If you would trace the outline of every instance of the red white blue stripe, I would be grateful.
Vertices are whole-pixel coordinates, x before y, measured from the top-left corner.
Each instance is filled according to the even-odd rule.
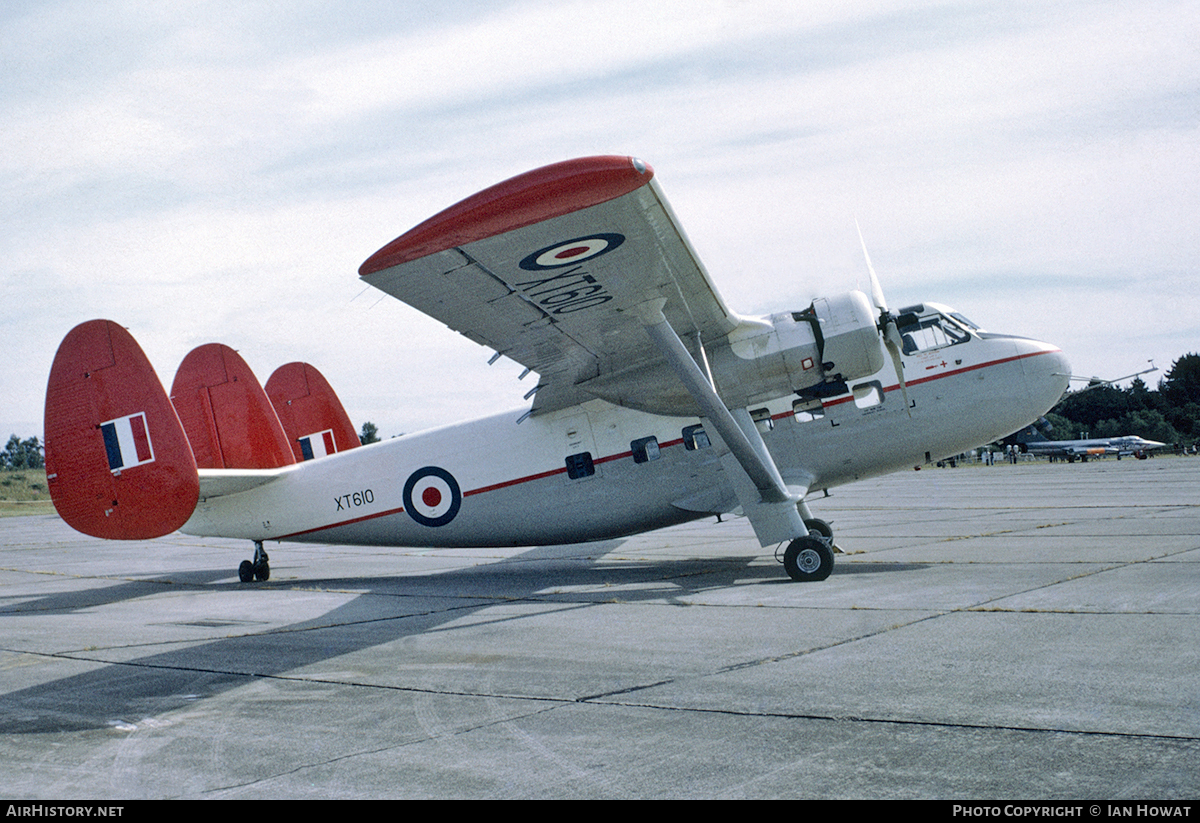
[[[298,439],[302,455],[305,461],[336,453],[336,447],[332,428],[323,431],[303,436]]]
[[[144,411],[101,423],[100,428],[103,438],[110,470],[115,473],[122,470],[154,461],[153,447],[149,435]]]

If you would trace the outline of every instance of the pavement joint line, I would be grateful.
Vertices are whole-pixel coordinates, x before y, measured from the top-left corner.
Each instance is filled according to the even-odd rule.
[[[201,795],[217,795],[227,791],[244,788],[269,782],[274,779],[288,775],[292,775],[361,757],[366,757],[425,744],[431,741],[445,740],[493,727],[506,725],[516,720],[527,719],[554,710],[557,706],[537,708],[516,717],[498,717],[472,725],[450,730],[440,734],[429,734],[382,746],[345,753],[325,759],[302,763],[290,769],[284,770],[247,781],[214,787],[205,790]]]
[[[628,694],[673,683],[684,678],[671,678],[596,695],[572,698],[463,691],[361,683],[352,681],[261,673],[131,662],[115,662],[55,654],[46,656],[102,663],[108,665],[210,674],[308,684],[326,684],[411,693],[552,704],[549,708],[573,705],[614,706],[658,711],[715,714],[730,716],[756,717],[870,724],[884,724],[923,727],[968,729],[984,731],[1009,731],[1027,733],[1076,735],[1125,739],[1156,740],[1191,743],[1200,741],[1200,736],[1039,727],[1007,724],[979,724],[943,721],[828,714],[756,711],[689,706],[672,706],[605,699],[610,695]],[[482,728],[512,719],[493,719],[477,727]],[[703,679],[725,670],[694,676]],[[430,734],[424,739],[438,739]]]
[[[944,721],[829,714],[755,711],[688,706],[682,707],[611,701],[604,701],[601,705],[618,705],[629,708],[705,713],[731,716],[764,717],[830,722],[841,722],[986,731],[1005,731],[1036,734],[1055,734],[1124,739],[1153,740],[1186,743],[1200,742],[1200,736],[1153,733],[1111,731],[1012,725],[1006,724],[981,724]]]
[[[299,544],[267,583],[241,585],[227,564],[233,541],[167,537],[153,557],[81,538],[56,543],[64,524],[6,520],[7,584],[0,608],[12,631],[0,644],[37,650],[0,652],[0,669],[12,682],[1,697],[7,784],[37,795],[126,793],[218,797],[357,794],[579,796],[620,795],[803,796],[1096,795],[1186,797],[1195,794],[1200,738],[1194,707],[1196,654],[1188,640],[1199,617],[1191,583],[1200,569],[1200,462],[1175,461],[1163,475],[1131,461],[1106,475],[1081,477],[1045,467],[1012,477],[906,474],[852,486],[832,515],[854,552],[823,587],[793,586],[757,547],[745,522],[730,529],[697,523],[568,556],[514,549],[486,553],[479,564],[453,551],[411,552]]]

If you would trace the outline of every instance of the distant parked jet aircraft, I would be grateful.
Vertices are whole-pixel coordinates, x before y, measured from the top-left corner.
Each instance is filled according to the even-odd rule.
[[[1086,463],[1089,458],[1107,455],[1125,456],[1132,455],[1140,459],[1146,459],[1152,450],[1163,447],[1167,444],[1131,435],[1107,438],[1067,440],[1049,440],[1044,434],[1051,430],[1051,424],[1043,417],[1037,422],[1002,440],[1003,444],[1017,446],[1021,452],[1045,456],[1065,457],[1072,464],[1076,459]]]

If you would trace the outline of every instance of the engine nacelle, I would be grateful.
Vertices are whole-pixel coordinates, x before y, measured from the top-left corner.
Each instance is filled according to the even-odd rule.
[[[866,295],[858,290],[836,297],[813,300],[812,310],[816,315],[823,340],[822,349],[822,365],[826,379],[846,381],[872,375],[884,366],[884,357],[873,309]]]
[[[803,390],[824,383],[844,382],[871,375],[883,368],[884,356],[871,305],[863,292],[854,291],[837,297],[817,299],[807,311],[780,313],[761,320],[745,321],[729,335],[730,346],[709,350],[714,376],[720,394],[731,405],[749,405]]]
[[[718,394],[731,407],[745,407],[811,389],[819,396],[847,392],[845,382],[872,375],[884,366],[884,353],[871,306],[865,294],[856,291],[836,297],[816,300],[806,311],[781,313],[762,318],[744,318],[724,341],[709,341],[705,353]],[[612,403],[657,414],[698,415],[699,407],[665,360],[649,363],[639,363],[578,383],[579,388]]]

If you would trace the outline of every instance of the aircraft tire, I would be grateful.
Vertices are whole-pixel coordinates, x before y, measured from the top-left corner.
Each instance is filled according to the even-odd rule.
[[[239,566],[238,572],[240,581],[244,583],[254,582],[255,574],[254,564],[248,560],[244,560]]]
[[[811,535],[814,531],[819,533],[823,537],[832,541],[833,535],[832,528],[828,522],[817,518],[803,520],[805,526]]]
[[[824,580],[831,574],[834,564],[834,556],[832,550],[823,540],[809,536],[805,536],[792,541],[786,550],[783,559],[785,570],[794,582],[814,582]]]
[[[265,582],[269,580],[270,576],[270,571],[269,564],[265,561],[260,562],[262,563],[253,564],[253,573],[254,579],[260,582]]]

